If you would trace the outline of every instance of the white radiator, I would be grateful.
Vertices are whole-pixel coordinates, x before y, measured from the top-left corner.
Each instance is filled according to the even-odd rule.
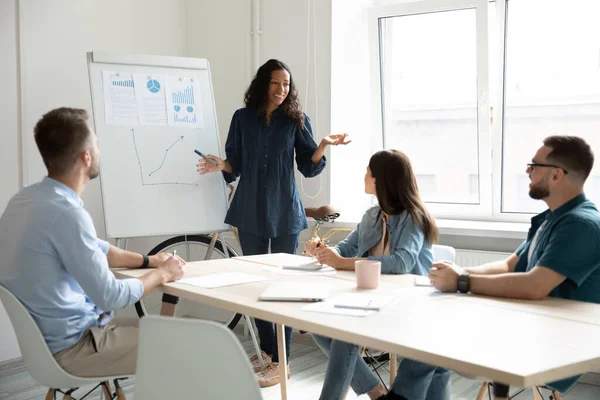
[[[462,267],[471,267],[476,266],[490,262],[506,259],[511,253],[494,252],[484,251],[467,250],[461,249],[456,249],[456,258],[455,263]]]

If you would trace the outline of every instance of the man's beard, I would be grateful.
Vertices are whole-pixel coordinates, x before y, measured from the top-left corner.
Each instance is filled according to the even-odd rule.
[[[91,181],[99,176],[99,162],[96,160],[91,160],[93,161],[91,166],[88,172],[88,176]]]
[[[541,200],[549,196],[550,192],[548,186],[541,183],[538,184],[530,187],[529,195],[532,199]]]

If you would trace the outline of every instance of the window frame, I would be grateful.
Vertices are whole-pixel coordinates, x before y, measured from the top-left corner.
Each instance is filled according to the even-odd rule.
[[[386,18],[467,9],[476,9],[477,108],[479,189],[479,204],[433,203],[425,203],[436,218],[464,220],[514,222],[528,222],[533,214],[529,213],[502,213],[502,142],[504,111],[505,79],[506,13],[506,0],[426,0],[416,2],[379,5],[370,8],[368,17],[369,31],[371,94],[373,132],[379,133],[371,137],[372,150],[376,151],[385,148],[385,140],[383,126],[385,111],[383,107],[382,56],[382,36],[380,20]],[[490,1],[495,3],[496,13],[497,43],[491,43],[489,39],[488,9]],[[490,46],[494,46],[498,54],[498,67],[491,76],[489,54]],[[492,96],[492,85],[497,89]],[[493,124],[489,117],[493,117]]]

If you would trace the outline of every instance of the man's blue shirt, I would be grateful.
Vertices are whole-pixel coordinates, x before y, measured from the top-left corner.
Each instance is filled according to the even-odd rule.
[[[0,220],[0,242],[1,246],[0,269],[0,282],[24,304],[35,320],[53,354],[78,342],[85,331],[93,326],[104,326],[112,317],[109,311],[125,307],[138,301],[143,294],[143,285],[138,279],[117,280],[109,269],[107,258],[110,244],[97,238],[91,217],[84,208],[82,198],[68,186],[47,177],[39,183],[27,187],[11,199]]]

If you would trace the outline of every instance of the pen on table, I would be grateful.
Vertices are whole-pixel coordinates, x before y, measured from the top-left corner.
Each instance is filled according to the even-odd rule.
[[[218,166],[218,162],[212,159],[208,158],[201,152],[197,150],[194,150],[194,152],[207,161],[211,163],[216,166],[217,164]]]

